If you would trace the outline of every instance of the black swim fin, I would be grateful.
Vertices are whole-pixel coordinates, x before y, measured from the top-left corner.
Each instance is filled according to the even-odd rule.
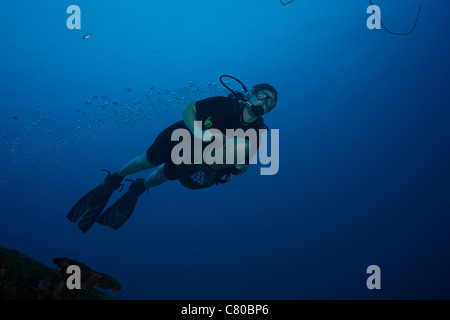
[[[106,170],[102,170],[108,172],[108,174],[103,183],[92,190],[84,196],[74,205],[66,216],[71,222],[75,223],[82,217],[78,224],[79,227],[83,233],[87,232],[94,223],[106,205],[113,192],[120,187],[123,177],[119,177],[117,173],[112,174]]]
[[[133,212],[136,205],[138,199],[141,194],[145,192],[146,188],[144,183],[144,179],[136,179],[136,181],[131,184],[128,191],[110,207],[105,211],[102,214],[97,220],[99,224],[112,227],[113,229],[117,229],[121,226],[126,222]],[[133,181],[128,179],[127,179],[127,181]]]

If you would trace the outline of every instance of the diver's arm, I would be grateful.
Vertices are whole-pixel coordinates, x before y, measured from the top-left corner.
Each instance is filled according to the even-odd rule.
[[[254,148],[254,151],[251,147],[249,151],[252,151],[249,155],[250,162],[252,159],[256,154],[259,148],[262,138],[262,134],[263,134],[268,130],[259,130],[258,136],[258,144],[256,148]],[[244,173],[248,170],[249,166],[249,164],[237,164],[236,163],[235,168],[240,171],[236,174],[239,175],[240,175]]]
[[[262,129],[258,130],[258,137],[257,144],[256,148],[250,148],[250,152],[248,160],[249,158],[250,162],[256,155],[258,151],[261,144],[263,134],[267,134],[268,129]]]
[[[201,128],[199,128],[197,123],[194,122],[197,120],[197,116],[195,103],[190,103],[184,108],[183,108],[182,112],[183,120],[188,129],[194,134],[194,132],[201,132]]]

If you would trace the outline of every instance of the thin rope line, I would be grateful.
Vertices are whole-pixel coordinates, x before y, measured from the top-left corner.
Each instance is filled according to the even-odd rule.
[[[422,6],[422,4],[420,4],[417,16],[413,27],[409,32],[405,33],[399,33],[393,32],[388,29],[380,18],[375,14],[377,18],[378,19],[385,30],[386,31],[391,34],[396,35],[408,35],[412,33],[415,29],[417,25],[419,18]],[[372,0],[369,0],[369,1],[372,7],[373,5]]]
[[[420,15],[422,7],[422,4],[420,4],[416,19],[414,25],[410,31],[405,33],[401,33],[393,32],[389,30],[381,19],[381,18],[376,15],[376,12],[375,15],[385,30],[387,32],[394,35],[400,35],[405,36],[411,34],[415,29],[417,25]],[[280,3],[285,6],[295,1],[296,0],[291,0],[287,2],[282,2],[284,1],[280,0]],[[372,0],[369,0],[371,6],[373,7],[374,5],[373,6]]]

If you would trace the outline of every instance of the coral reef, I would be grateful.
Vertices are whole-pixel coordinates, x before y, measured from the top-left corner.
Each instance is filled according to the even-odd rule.
[[[5,248],[0,246],[0,300],[110,300],[115,298],[94,288],[94,286],[104,289],[111,289],[114,291],[121,290],[120,284],[110,276],[94,271],[84,264],[77,261],[66,258],[56,258],[52,260],[57,266],[56,270],[48,267],[23,254],[15,250]],[[71,275],[66,273],[68,265],[76,265],[80,267],[82,278],[80,290],[75,289],[71,290],[67,288],[66,284],[67,278]]]

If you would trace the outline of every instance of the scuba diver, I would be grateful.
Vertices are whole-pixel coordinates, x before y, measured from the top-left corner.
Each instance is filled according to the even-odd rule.
[[[183,120],[176,122],[162,131],[145,153],[136,157],[124,165],[119,171],[114,173],[104,170],[108,174],[103,183],[98,186],[83,197],[73,206],[66,217],[73,223],[78,222],[79,227],[84,234],[95,222],[117,229],[124,224],[133,212],[140,195],[150,188],[157,186],[169,180],[178,180],[186,187],[190,189],[198,189],[205,188],[222,183],[227,183],[236,176],[244,173],[248,168],[251,159],[260,144],[260,136],[258,136],[256,148],[251,147],[249,139],[237,137],[227,140],[226,129],[242,130],[255,129],[260,135],[268,129],[263,120],[262,116],[273,110],[277,103],[278,95],[274,87],[268,84],[257,84],[248,89],[243,83],[234,77],[227,75],[223,75],[219,78],[223,86],[231,92],[227,97],[221,96],[212,97],[189,104],[182,111]],[[190,141],[199,140],[202,151],[215,140],[216,135],[211,132],[220,132],[223,136],[223,150],[233,149],[234,161],[225,163],[206,161],[204,156],[201,162],[175,164],[172,157],[172,151],[179,142],[172,140],[172,133],[178,129],[185,129],[191,137]],[[128,175],[158,167],[145,179],[139,178],[134,181],[125,179],[132,182],[128,191],[106,210],[102,212],[113,192],[123,186],[122,181]],[[244,92],[230,89],[221,79],[225,77],[232,78],[242,86]],[[192,146],[191,156],[195,152]],[[208,156],[214,156],[214,150]],[[194,142],[190,145],[199,147]]]

